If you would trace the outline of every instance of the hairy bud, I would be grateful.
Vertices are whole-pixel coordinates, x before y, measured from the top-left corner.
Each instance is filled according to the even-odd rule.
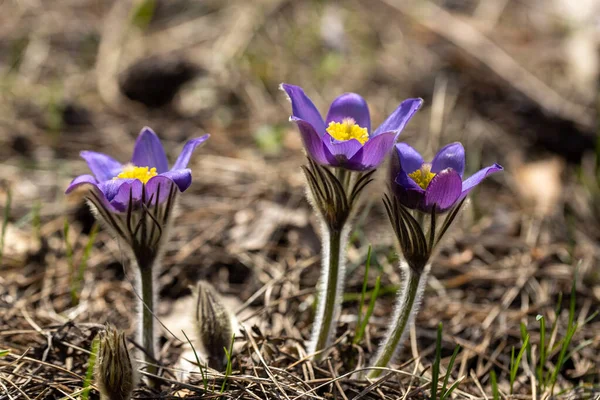
[[[229,313],[220,300],[212,287],[209,283],[201,281],[197,284],[196,291],[197,300],[196,298],[195,322],[198,332],[198,337],[208,358],[208,364],[211,368],[222,370],[226,362],[225,348],[229,348],[232,339],[233,331],[231,317]]]
[[[95,368],[95,379],[99,389],[102,400],[130,400],[133,391],[137,382],[137,374],[133,365],[127,345],[125,335],[123,331],[117,330],[115,327],[108,325],[105,330],[99,334],[99,339],[98,356]]]

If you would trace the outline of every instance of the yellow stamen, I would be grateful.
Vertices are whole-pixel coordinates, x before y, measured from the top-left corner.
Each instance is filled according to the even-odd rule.
[[[147,183],[149,179],[153,177],[158,175],[155,168],[143,167],[139,167],[129,164],[124,167],[122,172],[117,175],[114,179],[120,178],[123,179],[139,179],[143,184]]]
[[[346,118],[341,123],[337,122],[330,122],[326,131],[335,139],[341,141],[345,141],[349,140],[354,139],[358,140],[363,145],[369,140],[369,136],[367,128],[363,128],[356,124],[356,122],[351,118]]]
[[[416,183],[423,189],[427,188],[429,184],[436,174],[431,172],[431,164],[423,164],[421,168],[407,175]]]

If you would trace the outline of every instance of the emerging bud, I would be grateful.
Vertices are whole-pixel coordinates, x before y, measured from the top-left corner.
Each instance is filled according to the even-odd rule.
[[[98,356],[94,373],[96,382],[98,386],[102,400],[129,400],[136,385],[137,381],[137,374],[133,365],[127,345],[124,332],[117,329],[109,325],[105,330],[99,334],[99,339]]]
[[[195,322],[198,332],[198,337],[203,347],[208,359],[208,365],[217,370],[222,370],[226,363],[226,357],[225,348],[229,349],[233,334],[231,316],[218,297],[211,285],[206,282],[202,281],[197,284],[196,293],[197,298],[194,323]]]

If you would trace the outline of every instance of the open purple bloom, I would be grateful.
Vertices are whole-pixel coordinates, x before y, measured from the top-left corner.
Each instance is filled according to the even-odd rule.
[[[66,190],[67,195],[77,187],[86,185],[97,192],[104,208],[112,212],[122,212],[126,211],[131,201],[137,204],[142,200],[162,203],[168,196],[173,183],[182,193],[190,186],[192,179],[190,170],[187,165],[194,150],[201,144],[209,138],[208,134],[187,142],[172,168],[168,169],[168,163],[164,149],[157,135],[150,128],[144,127],[141,132],[135,144],[132,159],[128,164],[122,164],[106,154],[89,151],[83,151],[79,154],[85,159],[93,175],[88,174],[79,176],[74,179]]]
[[[378,167],[392,148],[402,130],[422,104],[422,99],[414,98],[403,101],[395,111],[376,129],[372,132],[369,110],[366,102],[360,95],[353,93],[345,93],[334,100],[324,121],[313,103],[300,87],[282,83],[281,88],[286,92],[292,102],[292,115],[289,119],[298,125],[304,146],[309,157],[319,164],[359,171],[371,170]]]
[[[430,163],[425,163],[421,155],[413,148],[405,143],[399,143],[395,145],[395,151],[392,160],[390,174],[391,187],[394,194],[405,207],[429,213],[435,206],[438,213],[447,211],[467,196],[469,192],[489,175],[503,169],[500,165],[496,164],[482,169],[467,179],[463,180],[463,175],[465,168],[465,153],[462,144],[456,142],[447,145],[438,152]]]

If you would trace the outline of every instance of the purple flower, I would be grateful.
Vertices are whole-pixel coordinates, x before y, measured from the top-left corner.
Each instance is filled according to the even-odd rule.
[[[107,155],[90,151],[83,151],[79,154],[85,159],[93,175],[88,174],[79,176],[74,179],[66,190],[67,194],[81,186],[86,185],[96,190],[105,208],[112,212],[125,212],[129,205],[130,199],[137,204],[143,197],[147,202],[151,201],[161,203],[166,199],[173,184],[183,193],[191,184],[191,170],[186,167],[195,148],[208,139],[208,134],[187,142],[172,168],[168,169],[168,163],[164,149],[157,135],[150,128],[144,127],[141,132],[136,142],[131,161],[124,165]]]
[[[391,150],[399,135],[405,126],[422,104],[422,100],[417,98],[404,100],[399,106],[375,131],[371,131],[371,124],[369,110],[366,102],[360,95],[353,93],[345,93],[334,100],[324,121],[321,115],[313,103],[300,87],[282,83],[281,88],[286,92],[292,103],[292,115],[289,119],[298,125],[304,146],[309,157],[319,164],[335,167],[342,167],[349,170],[364,171],[377,168]]]
[[[390,172],[391,187],[395,195],[402,204],[408,208],[430,213],[435,205],[437,212],[446,212],[467,196],[469,192],[479,184],[487,176],[503,169],[498,163],[482,169],[463,181],[463,175],[465,168],[465,153],[462,144],[456,142],[447,145],[438,152],[430,163],[425,163],[421,155],[412,147],[404,143],[395,144],[395,150],[392,160]]]

